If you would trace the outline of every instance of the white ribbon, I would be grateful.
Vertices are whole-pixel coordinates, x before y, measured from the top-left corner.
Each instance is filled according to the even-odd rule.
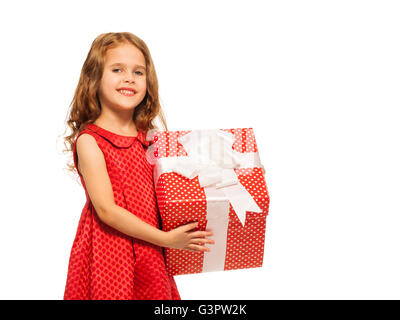
[[[234,137],[231,133],[217,129],[212,130],[195,130],[177,139],[183,146],[189,156],[167,157],[157,159],[154,168],[154,179],[156,186],[160,176],[164,173],[175,172],[190,179],[198,177],[200,186],[204,188],[207,204],[207,229],[215,234],[211,237],[215,242],[210,252],[205,252],[203,266],[203,271],[209,271],[224,270],[227,231],[229,222],[229,203],[231,204],[241,223],[245,227],[246,211],[257,212],[263,212],[246,189],[240,182],[233,168],[247,168],[262,167],[258,152],[242,153],[233,150]]]

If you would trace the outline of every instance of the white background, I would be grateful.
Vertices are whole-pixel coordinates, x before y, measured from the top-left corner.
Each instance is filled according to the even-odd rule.
[[[64,290],[70,251],[85,198],[83,189],[64,169],[69,158],[62,153],[66,114],[75,90],[82,65],[94,38],[102,32],[130,31],[143,39],[150,49],[159,79],[161,100],[170,130],[250,127],[254,129],[271,199],[267,227],[263,268],[180,276],[176,280],[182,299],[400,299],[400,203],[399,103],[400,67],[400,6],[398,1],[204,1],[26,1],[0,2],[1,58],[1,166],[0,299],[62,299]]]

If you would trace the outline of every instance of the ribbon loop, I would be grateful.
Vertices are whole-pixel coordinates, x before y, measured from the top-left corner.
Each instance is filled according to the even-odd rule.
[[[184,147],[188,155],[174,165],[172,170],[177,173],[191,179],[197,176],[201,187],[213,187],[223,192],[230,202],[243,226],[245,225],[246,211],[262,212],[262,211],[248,192],[240,183],[237,175],[233,169],[240,167],[241,160],[237,152],[232,149],[234,141],[234,137],[231,133],[216,129],[211,130],[199,130],[193,131],[177,139]]]

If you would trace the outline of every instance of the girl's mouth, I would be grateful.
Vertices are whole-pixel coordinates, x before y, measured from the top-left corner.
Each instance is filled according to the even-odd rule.
[[[135,94],[135,92],[134,91],[126,90],[119,90],[118,92],[125,96],[134,96]]]

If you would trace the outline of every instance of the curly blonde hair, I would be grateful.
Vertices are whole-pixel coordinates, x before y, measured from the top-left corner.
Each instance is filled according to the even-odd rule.
[[[148,48],[144,41],[132,33],[126,32],[109,33],[102,33],[94,39],[86,59],[83,65],[78,83],[67,116],[66,123],[73,133],[64,137],[65,152],[72,154],[75,140],[77,136],[85,127],[87,123],[93,123],[100,116],[101,110],[100,102],[97,95],[103,73],[106,53],[108,49],[114,48],[122,44],[130,43],[137,47],[143,53],[146,63],[146,83],[147,87],[146,94],[142,101],[135,109],[133,115],[133,120],[138,130],[145,132],[152,129],[158,129],[153,120],[158,116],[165,130],[168,130],[165,118],[159,101],[158,88],[158,81],[152,59]],[[78,174],[72,160],[72,163],[67,163],[68,170]]]

